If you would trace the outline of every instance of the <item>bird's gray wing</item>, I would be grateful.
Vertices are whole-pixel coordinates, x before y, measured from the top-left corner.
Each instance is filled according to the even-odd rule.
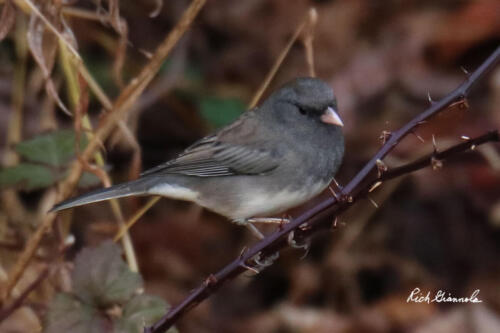
[[[280,158],[277,147],[271,146],[264,141],[266,128],[263,123],[259,121],[258,116],[254,110],[249,110],[240,116],[236,121],[221,129],[217,133],[199,140],[174,159],[144,172],[141,176],[151,175],[157,173],[165,173],[204,177],[263,174],[276,168],[279,164]]]
[[[255,145],[248,145],[229,143],[218,140],[218,136],[215,135],[206,137],[192,145],[176,158],[170,161],[155,167],[142,173],[141,176],[151,175],[156,173],[179,174],[191,176],[205,177],[262,174],[271,171],[279,165],[279,159],[273,151],[255,147]]]
[[[276,147],[267,147],[262,140],[264,136],[262,132],[263,128],[262,123],[260,123],[254,110],[249,110],[243,114],[233,123],[223,128],[213,135],[205,137],[192,145],[174,159],[144,172],[141,176],[151,175],[156,173],[179,174],[191,176],[205,177],[264,174],[276,168],[279,164],[280,159]]]

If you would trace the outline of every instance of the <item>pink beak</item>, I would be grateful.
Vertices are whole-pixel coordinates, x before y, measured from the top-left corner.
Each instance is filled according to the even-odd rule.
[[[321,121],[328,124],[335,125],[342,127],[344,126],[343,122],[342,121],[338,115],[332,107],[328,107],[325,111],[323,115],[321,117]]]

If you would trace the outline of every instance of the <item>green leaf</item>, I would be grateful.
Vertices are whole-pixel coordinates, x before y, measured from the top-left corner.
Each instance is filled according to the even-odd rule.
[[[145,326],[149,326],[153,324],[165,314],[167,310],[167,304],[159,297],[141,294],[134,297],[124,306],[121,318],[115,322],[114,333],[131,333],[142,332]],[[178,332],[174,328],[169,331],[169,333]]]
[[[82,333],[107,332],[107,328],[110,324],[96,309],[79,301],[78,299],[70,294],[64,293],[59,293],[54,298],[50,304],[46,319],[43,332],[46,333],[59,333],[63,332]]]
[[[217,128],[228,124],[235,120],[236,118],[244,112],[246,108],[244,103],[240,100],[235,98],[226,98],[210,97],[206,97],[201,100],[199,105],[201,114],[203,118],[208,121],[211,125]]]
[[[49,168],[45,166],[27,163],[21,163],[16,166],[5,168],[0,171],[0,187],[19,186],[27,190],[32,190],[47,187],[51,185],[57,180],[53,172]]]
[[[142,285],[142,280],[139,274],[131,271],[122,259],[120,247],[111,241],[106,241],[99,246],[94,248],[85,248],[78,254],[75,260],[75,268],[72,275],[74,293],[81,299],[87,303],[94,304],[100,307],[104,307],[116,304],[122,304],[129,300]]]
[[[75,153],[74,149],[75,133],[70,130],[61,130],[41,135],[29,140],[19,143],[16,147],[17,152],[26,159],[32,162],[40,163],[56,167],[62,167],[67,161],[73,157]],[[82,150],[86,145],[86,141],[82,135],[82,137],[80,145]]]
[[[93,173],[89,172],[83,172],[80,178],[78,185],[78,187],[88,187],[95,186],[101,183],[100,179]]]

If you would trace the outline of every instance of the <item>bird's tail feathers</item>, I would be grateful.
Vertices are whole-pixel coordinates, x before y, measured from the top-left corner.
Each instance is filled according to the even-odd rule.
[[[91,203],[103,201],[111,199],[126,197],[130,196],[147,194],[147,192],[151,184],[150,179],[146,177],[147,178],[140,178],[136,180],[93,191],[64,201],[54,206],[49,212],[54,212]]]

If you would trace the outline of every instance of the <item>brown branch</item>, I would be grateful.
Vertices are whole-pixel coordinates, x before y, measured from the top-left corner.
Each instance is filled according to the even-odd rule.
[[[252,267],[257,257],[260,261],[268,259],[275,253],[288,244],[289,234],[293,232],[292,239],[299,241],[328,226],[334,217],[352,205],[359,196],[369,190],[374,183],[390,174],[390,170],[370,183],[369,178],[377,167],[377,161],[381,161],[404,137],[410,133],[423,122],[454,104],[467,107],[466,99],[472,86],[497,65],[500,60],[500,47],[498,47],[484,62],[478,69],[468,76],[465,82],[439,101],[433,102],[429,108],[417,116],[398,130],[392,133],[382,147],[362,169],[342,190],[339,196],[325,199],[310,209],[306,211],[275,232],[269,235],[230,263],[217,273],[209,276],[205,281],[179,304],[173,308],[153,326],[144,328],[144,333],[157,333],[164,332],[173,325],[182,315],[205,299],[218,289],[227,281],[237,276],[248,269],[256,269]],[[482,140],[491,141],[498,141],[498,132],[493,132],[448,149],[448,156],[467,149],[482,142]],[[414,167],[406,166],[391,172],[396,176],[415,170],[428,164],[433,159],[416,160]],[[445,152],[432,154],[442,159]]]
[[[47,264],[42,270],[34,281],[28,286],[26,288],[14,301],[10,304],[4,308],[0,309],[0,323],[8,317],[14,312],[22,305],[24,301],[31,293],[33,291],[48,277],[50,270]]]

